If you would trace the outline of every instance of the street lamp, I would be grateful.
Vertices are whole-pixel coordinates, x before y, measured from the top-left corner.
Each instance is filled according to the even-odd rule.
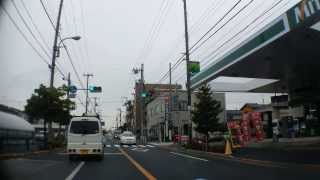
[[[60,49],[61,47],[66,47],[64,45],[62,46],[60,45],[66,40],[71,39],[77,41],[81,39],[81,36],[71,36],[73,37],[68,37],[61,39],[57,47],[56,52],[57,52],[56,57],[59,57],[60,55]]]

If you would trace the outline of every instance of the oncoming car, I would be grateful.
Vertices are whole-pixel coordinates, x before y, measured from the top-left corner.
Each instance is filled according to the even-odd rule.
[[[95,117],[75,117],[71,119],[70,124],[68,129],[67,152],[69,155],[69,159],[71,160],[76,156],[90,156],[88,155],[100,157],[99,158],[99,159],[103,159],[104,155],[103,144],[103,133],[101,128],[101,124],[99,119]]]
[[[123,132],[120,136],[120,142],[121,146],[123,144],[136,144],[136,139],[135,135],[131,132],[130,131],[127,131]]]

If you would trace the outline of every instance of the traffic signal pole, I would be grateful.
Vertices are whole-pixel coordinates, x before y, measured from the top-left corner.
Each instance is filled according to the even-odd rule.
[[[92,74],[87,73],[83,75],[86,76],[86,99],[85,114],[89,113],[88,112],[88,99],[89,93],[88,95],[89,91],[89,78],[93,76],[93,74]]]

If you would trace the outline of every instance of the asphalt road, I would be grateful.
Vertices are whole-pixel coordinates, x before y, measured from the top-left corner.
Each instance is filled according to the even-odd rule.
[[[197,179],[255,179],[263,180],[286,179],[318,179],[320,174],[320,169],[317,167],[311,167],[283,164],[271,163],[262,163],[254,161],[240,160],[232,160],[219,157],[201,157],[203,156],[168,151],[154,145],[140,146],[120,146],[109,141],[106,148],[104,160],[100,161],[93,158],[80,158],[74,161],[69,161],[68,156],[62,152],[35,155],[23,158],[0,161],[0,179],[7,180],[15,179],[20,180],[29,180],[46,179],[51,180],[66,179],[70,180],[73,179],[77,180],[112,179],[119,180],[124,179],[128,180],[153,179],[180,179],[186,180]]]

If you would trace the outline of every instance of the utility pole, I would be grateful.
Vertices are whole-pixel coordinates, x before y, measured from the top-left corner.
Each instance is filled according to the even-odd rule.
[[[52,63],[50,69],[51,69],[50,88],[53,88],[54,86],[54,75],[56,59],[58,50],[59,47],[57,47],[57,43],[59,35],[60,25],[61,16],[62,12],[63,2],[65,0],[60,0],[60,2],[58,14],[57,21],[55,29],[55,34],[53,48],[52,62],[50,63]]]
[[[69,71],[68,75],[67,84],[68,88],[70,88],[71,84],[71,75]],[[69,100],[70,96],[70,93],[68,89],[67,93],[67,97]]]
[[[144,132],[143,134],[144,122],[144,97],[141,96],[142,92],[144,92],[145,87],[144,86],[144,63],[143,65],[142,63],[140,68],[133,68],[133,72],[134,74],[138,74],[140,71],[140,76],[139,89],[138,93],[140,93],[136,95],[137,99],[139,98],[140,110],[140,137],[141,141],[143,138]]]
[[[189,117],[191,121],[191,113],[190,115],[191,107],[191,96],[190,79],[190,73],[189,66],[190,68],[189,49],[189,42],[188,27],[187,10],[187,4],[186,0],[183,0],[184,6],[184,16],[185,34],[185,41],[186,59],[186,69],[187,81],[186,85],[187,91],[187,96],[188,102],[187,100],[188,109]],[[190,123],[190,130],[189,137],[191,141],[192,135],[192,123]]]
[[[141,118],[141,136],[144,137],[144,104],[145,106],[144,102],[144,98],[142,97],[140,97],[141,111],[140,110],[141,116],[140,114]],[[144,87],[145,89],[144,84],[144,64],[141,64],[140,73],[141,76],[140,81],[140,86],[141,92],[144,92]]]
[[[88,99],[89,93],[88,95],[89,91],[89,78],[94,76],[92,75],[94,74],[85,73],[84,76],[86,76],[86,101],[85,114],[87,114],[88,110]]]
[[[94,111],[97,115],[97,111],[96,108],[98,106],[97,101],[97,97],[94,97]]]
[[[57,44],[59,33],[60,25],[61,13],[62,15],[63,0],[60,0],[60,2],[58,14],[57,21],[56,20],[55,34],[53,48],[52,60],[50,68],[51,72],[50,73],[50,88],[53,88],[54,86],[54,77],[55,65],[57,54],[58,49]],[[47,129],[46,127],[47,122],[48,121],[44,120],[44,133],[45,143],[45,147],[47,147],[48,141]],[[52,133],[52,124],[50,121],[48,125],[49,138],[51,139]]]
[[[121,108],[117,109],[119,110],[120,116],[120,128],[121,126],[122,116],[122,112]]]
[[[169,99],[170,97],[169,102],[169,106],[168,110],[169,110],[168,116],[169,132],[169,138],[171,141],[172,134],[171,136],[172,131],[171,130],[173,122],[172,121],[172,72],[171,63],[169,63]]]

